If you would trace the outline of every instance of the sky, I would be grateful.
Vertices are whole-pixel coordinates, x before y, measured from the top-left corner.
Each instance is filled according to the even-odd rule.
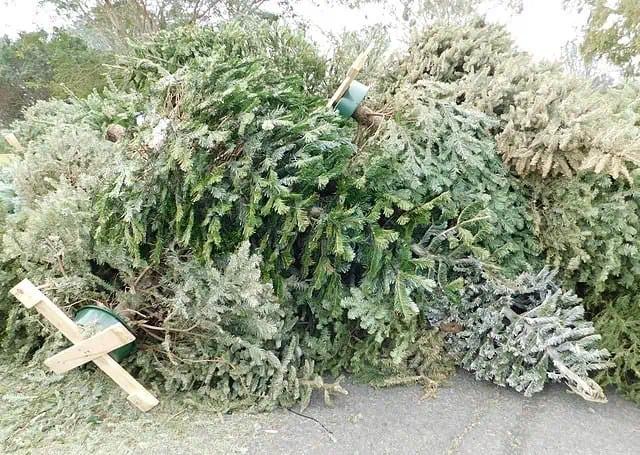
[[[551,60],[560,58],[562,48],[566,42],[576,38],[587,19],[587,15],[564,11],[562,7],[562,0],[524,0],[524,9],[520,15],[511,16],[499,7],[490,8],[486,13],[489,20],[505,24],[521,49],[529,52],[539,59],[547,59]],[[0,0],[0,36],[7,35],[14,37],[21,31],[30,31],[40,28],[47,30],[64,22],[64,18],[56,17],[51,8],[44,8],[38,4],[38,0]],[[330,9],[314,6],[310,0],[300,0],[300,9],[313,25],[323,29],[337,32],[344,29],[353,30],[364,24],[376,22],[382,18],[380,12],[370,8],[366,12],[334,7]]]
[[[585,12],[581,14],[573,11],[565,11],[562,7],[563,0],[523,0],[523,9],[521,14],[514,15],[499,6],[486,9],[485,14],[490,21],[505,24],[512,35],[518,47],[530,53],[537,59],[555,60],[560,58],[563,46],[569,41],[573,40],[581,34],[581,30],[587,21],[589,15]],[[377,11],[355,12],[345,7],[341,8],[332,7],[329,14],[325,7],[312,6],[311,2],[301,1],[305,6],[301,8],[310,20],[322,28],[334,31],[349,30],[354,30],[363,24],[372,24],[385,18]]]
[[[52,8],[39,5],[37,0],[13,0],[15,1],[0,0],[0,36],[7,35],[11,37],[15,37],[19,31],[32,31],[41,28],[49,30],[58,22],[56,19]]]
[[[538,58],[553,59],[559,59],[564,45],[581,35],[581,31],[588,19],[588,12],[581,13],[565,11],[562,7],[562,0],[525,0],[522,14],[510,17],[502,11],[496,9],[489,11],[487,15],[488,19],[505,24],[515,39],[518,46],[522,49],[531,53]]]

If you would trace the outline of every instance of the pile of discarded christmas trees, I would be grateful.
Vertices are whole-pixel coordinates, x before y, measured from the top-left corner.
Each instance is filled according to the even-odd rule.
[[[637,178],[640,109],[623,101],[634,88],[599,89],[517,52],[503,29],[480,22],[464,27],[436,26],[418,37],[389,70],[377,73],[367,103],[369,117],[356,122],[327,107],[326,62],[302,35],[277,24],[240,25],[232,22],[212,29],[186,28],[160,34],[119,61],[118,75],[123,84],[82,100],[38,102],[11,128],[23,146],[16,163],[1,169],[0,342],[13,361],[24,361],[53,352],[62,341],[6,295],[9,288],[26,275],[71,313],[87,304],[107,307],[127,321],[141,343],[127,365],[140,379],[163,391],[196,390],[230,409],[246,405],[261,409],[307,401],[315,388],[327,396],[342,390],[339,383],[322,379],[346,373],[375,384],[421,383],[430,386],[444,379],[457,364],[483,378],[531,395],[550,381],[561,381],[588,400],[604,401],[603,389],[588,375],[595,371],[601,384],[614,383],[636,399],[640,334],[634,292],[639,275]]]

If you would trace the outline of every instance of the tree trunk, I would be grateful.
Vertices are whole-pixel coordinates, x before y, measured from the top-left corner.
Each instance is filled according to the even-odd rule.
[[[377,113],[362,104],[360,104],[352,115],[352,116],[357,122],[357,123],[366,128],[370,128],[377,129],[381,123],[383,118],[382,114]]]

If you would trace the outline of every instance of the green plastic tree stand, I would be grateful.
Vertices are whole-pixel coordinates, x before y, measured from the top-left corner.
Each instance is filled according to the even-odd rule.
[[[92,326],[100,330],[104,329],[115,324],[123,324],[129,331],[133,333],[131,329],[115,312],[103,307],[92,305],[87,305],[80,309],[75,316],[75,322],[80,326]],[[115,350],[110,353],[111,357],[119,363],[125,358],[135,351],[135,341],[134,341]]]
[[[337,110],[343,117],[347,118],[351,117],[368,93],[369,87],[359,82],[354,80],[351,84],[346,92],[336,105]]]

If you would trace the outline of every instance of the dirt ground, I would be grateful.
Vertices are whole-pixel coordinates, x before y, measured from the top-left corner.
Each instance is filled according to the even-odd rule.
[[[282,410],[267,414],[219,414],[195,397],[162,398],[161,405],[148,414],[142,414],[130,407],[118,390],[106,381],[95,379],[95,372],[86,372],[64,380],[53,380],[43,372],[15,371],[5,367],[0,372],[0,443],[6,453],[54,454],[273,454],[637,454],[640,450],[640,408],[610,392],[608,404],[588,403],[557,384],[528,400],[515,392],[477,381],[467,374],[459,373],[439,390],[435,398],[423,399],[420,387],[402,387],[379,390],[362,385],[348,384],[349,395],[338,399],[331,409],[318,399],[300,415],[292,411]],[[87,380],[91,382],[90,388],[82,389]]]

